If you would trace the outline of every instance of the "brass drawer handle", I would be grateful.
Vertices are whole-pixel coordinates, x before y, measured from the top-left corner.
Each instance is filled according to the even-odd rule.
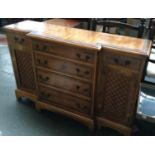
[[[39,50],[39,44],[36,44],[35,46],[36,50]]]
[[[78,53],[75,55],[80,59],[81,59],[81,55],[82,54]]]
[[[84,106],[83,109],[86,110],[89,108],[86,106]]]
[[[80,88],[80,86],[77,85],[76,88],[78,91]]]
[[[130,60],[126,60],[125,62],[122,61],[121,63],[118,58],[115,58],[113,59],[116,64],[120,65],[127,66],[131,64],[131,61]]]
[[[91,72],[87,70],[85,71],[84,72],[84,73],[80,75],[81,71],[79,68],[76,68],[77,75],[84,77],[86,75],[87,77],[90,73]],[[85,74],[85,75],[84,76],[84,74]]]
[[[85,71],[85,74],[88,75],[91,73],[89,71]]]
[[[127,66],[131,64],[131,61],[130,60],[126,60],[124,65]]]
[[[45,45],[41,47],[40,48],[39,44],[36,44],[35,46],[36,50],[47,51],[47,49],[48,49],[46,45]]]
[[[78,68],[76,68],[76,72],[79,74],[80,73],[80,69]]]
[[[87,88],[83,89],[84,92],[87,93],[89,92],[89,88]],[[78,84],[76,87],[77,92],[78,91],[80,91],[80,86]]]
[[[25,41],[24,38],[19,39],[18,37],[14,37],[14,41],[17,43],[21,44]]]
[[[86,55],[85,58],[82,58],[81,54],[79,53],[76,54],[76,55],[78,59],[82,60],[83,61],[89,61],[91,57],[89,56],[91,55]]]
[[[87,54],[85,58],[86,60],[87,62],[90,58],[89,54],[88,56]]]
[[[47,49],[48,49],[46,45],[45,44],[42,48],[43,51],[47,51]]]
[[[86,88],[82,91],[86,92],[89,92],[89,88]]]
[[[42,61],[39,59],[37,59],[38,64],[42,66],[47,66],[48,65],[48,61],[46,60]]]
[[[25,40],[24,39],[23,37],[20,41],[19,39],[19,44],[23,44]]]
[[[119,59],[117,58],[115,58],[113,59],[116,64],[119,64]]]
[[[41,96],[45,98],[49,98],[51,95],[47,93],[43,92],[41,92]]]
[[[18,40],[18,37],[14,37],[14,41],[17,42],[18,42],[19,38]]]
[[[49,80],[49,77],[44,77],[41,75],[39,75],[40,80],[46,82]]]
[[[77,75],[81,77],[85,76],[83,74],[82,76],[81,70],[78,68],[76,68]]]

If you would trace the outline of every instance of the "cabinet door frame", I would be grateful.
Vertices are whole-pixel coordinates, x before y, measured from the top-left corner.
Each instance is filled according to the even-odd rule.
[[[113,73],[121,74],[125,77],[130,80],[128,85],[131,87],[128,89],[130,93],[129,94],[127,97],[126,112],[125,112],[126,114],[124,118],[124,120],[122,120],[122,123],[126,125],[130,125],[133,119],[134,112],[132,112],[136,110],[133,110],[135,106],[136,102],[135,92],[136,94],[138,89],[137,90],[138,84],[137,86],[138,80],[138,75],[135,73],[131,71],[126,70],[119,67],[105,66],[104,66],[102,70],[102,74],[103,74],[100,85],[103,86],[101,90],[100,88],[98,95],[98,99],[99,99],[97,103],[98,103],[99,107],[102,107],[103,109],[100,113],[104,112],[104,105],[109,103],[105,103],[104,99],[106,99],[105,92],[106,94],[107,87],[106,85],[108,81],[107,80],[108,73],[109,71]],[[100,116],[106,118],[106,114],[102,113],[104,114],[100,114]],[[115,94],[117,90],[114,90],[114,92]],[[112,93],[113,93],[112,89],[111,92]],[[111,121],[113,121],[112,119]],[[130,100],[131,99],[133,100]],[[116,119],[117,121],[117,118]],[[115,119],[114,120],[115,122]]]
[[[114,120],[110,120],[110,121],[127,126],[131,126],[133,122],[134,117],[136,113],[136,109],[138,91],[139,87],[141,72],[141,70],[138,72],[134,70],[128,69],[122,66],[109,64],[104,62],[104,52],[101,52],[99,56],[98,75],[96,94],[96,105],[95,112],[97,117],[100,117],[108,120],[109,119],[103,116],[105,115],[100,113],[98,109],[100,109],[104,107],[103,104],[106,104],[104,100],[105,96],[106,86],[106,81],[105,81],[109,71],[119,73],[129,78],[131,84],[129,89],[130,91],[130,93],[127,100],[129,102],[125,105],[127,105],[126,117],[125,117],[123,122],[118,122]],[[128,100],[131,99],[132,97],[132,100]],[[125,122],[127,123],[122,123]],[[136,93],[137,95],[135,95]],[[102,109],[101,111],[103,111]],[[134,60],[134,57],[133,58]]]

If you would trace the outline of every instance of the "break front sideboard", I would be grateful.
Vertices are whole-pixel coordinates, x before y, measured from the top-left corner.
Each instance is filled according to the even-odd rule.
[[[16,76],[18,91],[22,91],[23,93],[18,93],[17,98],[24,96],[31,99],[31,95],[35,94],[35,105],[38,110],[45,109],[65,115],[79,121],[92,129],[96,126],[99,128],[103,126],[112,128],[124,134],[131,134],[136,111],[138,91],[144,68],[146,61],[150,53],[151,41],[140,39],[103,33],[84,30],[68,27],[50,24],[43,24],[39,29],[33,30],[25,35],[29,43],[24,42],[21,46],[20,41],[13,42],[18,39],[11,40],[10,32],[6,26],[6,28],[12,60],[13,61],[15,74],[19,71],[20,76]],[[25,43],[25,49],[29,49],[30,56],[24,62],[25,55],[18,56],[14,50],[18,47],[23,48]],[[18,80],[22,82],[22,75],[27,85],[36,89],[26,89],[18,85]],[[29,69],[23,68],[27,65],[29,65]],[[34,90],[32,93],[28,90]]]

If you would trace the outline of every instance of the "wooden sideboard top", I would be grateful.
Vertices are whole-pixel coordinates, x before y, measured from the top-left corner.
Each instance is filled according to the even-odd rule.
[[[105,33],[97,32],[86,30],[79,29],[75,28],[71,28],[62,26],[54,25],[50,25],[49,27],[48,23],[41,31],[37,31],[29,33],[28,36],[35,38],[52,41],[60,42],[73,45],[89,48],[96,49],[94,50],[98,51],[103,47],[113,48],[124,51],[135,53],[142,55],[147,56],[150,54],[151,43],[152,42],[146,39],[142,39],[131,37],[116,35]]]
[[[41,31],[43,29],[44,25],[42,22],[33,21],[29,20],[26,20],[18,23],[5,26],[4,27],[5,30],[10,31],[15,31],[19,32],[28,33],[32,31]]]
[[[68,19],[63,19],[58,18],[54,19],[51,19],[44,21],[44,23],[56,25],[58,25],[70,27],[74,27],[80,24],[80,20]]]
[[[70,44],[74,46],[84,47],[87,48],[94,49],[94,51],[100,51],[100,49],[105,47],[108,48],[117,49],[121,51],[124,51],[141,55],[148,56],[150,53],[151,46],[152,42],[146,39],[141,39],[130,37],[105,33],[91,31],[87,30],[83,30],[78,28],[73,28],[64,26],[49,24],[45,22],[39,22],[28,20],[17,23],[9,25],[4,27],[6,31],[16,31],[22,33],[29,33],[28,36],[35,38],[59,42],[66,44]],[[60,22],[60,20],[56,19],[54,19],[58,25]],[[66,24],[65,20],[61,20],[62,24]]]
[[[43,22],[40,22],[29,20],[22,21],[17,23],[5,26],[4,27],[5,30],[10,31],[15,31],[19,32],[28,33],[32,31],[41,31],[45,29],[49,29],[49,28],[52,24],[54,25],[58,25],[70,27],[74,27],[80,24],[80,21],[76,20],[68,19],[50,19]]]

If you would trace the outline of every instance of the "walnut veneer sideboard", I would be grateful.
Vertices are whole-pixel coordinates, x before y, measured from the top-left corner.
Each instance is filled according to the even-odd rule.
[[[139,86],[142,77],[145,64],[150,53],[151,45],[151,41],[147,40],[109,34],[84,30],[51,24],[50,25],[46,24],[38,29],[30,31],[32,32],[23,35],[29,40],[29,43],[25,42],[25,49],[29,49],[30,56],[24,62],[25,55],[18,56],[15,51],[12,52],[18,43],[18,41],[15,45],[10,36],[10,32],[6,26],[6,28],[12,60],[14,63],[15,76],[17,74],[16,70],[20,70],[20,76],[15,77],[18,85],[18,80],[22,82],[22,75],[26,83],[31,88],[34,84],[32,93],[35,92],[35,105],[38,110],[45,109],[49,110],[53,112],[57,112],[77,120],[86,125],[92,130],[95,126],[99,128],[103,126],[115,129],[120,132],[126,135],[131,134],[137,106],[136,102],[138,94]],[[22,97],[23,95],[31,99],[26,93],[32,94],[26,89],[23,89],[17,85],[19,91],[24,91],[24,93],[18,94],[17,98]],[[23,68],[29,64],[29,69]],[[24,49],[24,43],[22,47]]]

